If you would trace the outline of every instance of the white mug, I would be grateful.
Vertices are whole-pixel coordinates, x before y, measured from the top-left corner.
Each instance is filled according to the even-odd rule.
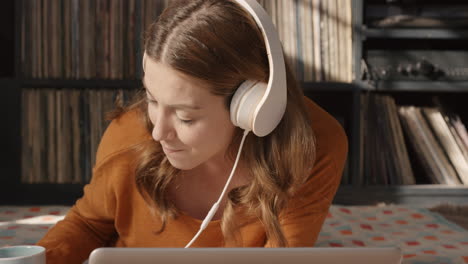
[[[18,246],[12,246],[0,248],[0,264],[46,264],[45,248],[40,246],[16,245]]]

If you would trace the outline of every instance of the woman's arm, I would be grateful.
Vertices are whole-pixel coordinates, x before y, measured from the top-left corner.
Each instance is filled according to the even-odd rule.
[[[80,263],[87,258],[93,249],[112,243],[117,239],[114,223],[119,183],[129,180],[127,164],[115,164],[114,161],[120,163],[114,158],[136,144],[151,137],[139,117],[139,111],[130,111],[112,121],[103,135],[96,156],[96,163],[91,183],[85,187],[83,196],[71,209],[63,221],[58,223],[37,243],[47,249],[47,264],[64,263],[70,264]]]
[[[64,219],[56,224],[37,244],[46,248],[47,264],[64,263],[71,264],[75,263],[80,264],[87,258],[93,249],[106,245],[113,237],[115,233],[114,222],[114,216],[115,198],[111,190],[112,183],[108,182],[110,177],[103,176],[103,171],[98,169],[95,172],[91,183],[84,188],[84,196],[76,202]]]

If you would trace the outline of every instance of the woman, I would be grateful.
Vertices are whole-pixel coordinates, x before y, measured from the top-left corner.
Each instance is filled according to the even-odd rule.
[[[229,107],[233,94],[244,80],[268,81],[269,69],[263,36],[252,17],[233,0],[211,0],[175,1],[171,3],[156,23],[152,24],[146,34],[143,84],[145,89],[133,104],[114,113],[114,119],[104,134],[99,147],[91,183],[85,187],[84,196],[78,200],[64,219],[48,232],[38,244],[47,247],[47,263],[81,263],[94,248],[105,246],[128,247],[184,247],[197,232],[203,219],[219,196],[232,168],[241,142],[243,131],[231,123]],[[277,127],[265,137],[258,137],[251,133],[247,135],[241,153],[239,164],[217,211],[205,230],[191,246],[196,247],[254,247],[313,246],[339,184],[347,153],[347,140],[342,128],[331,116],[303,95],[290,70],[287,66],[287,104],[285,114]]]

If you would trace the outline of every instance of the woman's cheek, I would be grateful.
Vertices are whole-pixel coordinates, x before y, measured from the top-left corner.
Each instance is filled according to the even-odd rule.
[[[212,135],[210,135],[210,129],[207,129],[206,125],[200,122],[193,125],[189,127],[183,127],[185,128],[178,129],[178,136],[180,140],[184,142],[184,144],[194,146],[202,146],[210,143],[213,139]],[[212,129],[216,130],[215,128]]]

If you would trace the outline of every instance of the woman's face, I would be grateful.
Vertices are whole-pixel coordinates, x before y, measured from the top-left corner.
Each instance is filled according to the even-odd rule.
[[[223,163],[229,145],[234,134],[235,128],[231,122],[229,112],[225,106],[225,101],[223,97],[211,94],[205,83],[176,71],[162,63],[147,59],[145,63],[145,74],[143,81],[146,88],[148,103],[148,113],[153,126],[152,137],[161,144],[164,152],[171,164],[175,167],[182,170],[189,170],[202,165],[208,166]]]

